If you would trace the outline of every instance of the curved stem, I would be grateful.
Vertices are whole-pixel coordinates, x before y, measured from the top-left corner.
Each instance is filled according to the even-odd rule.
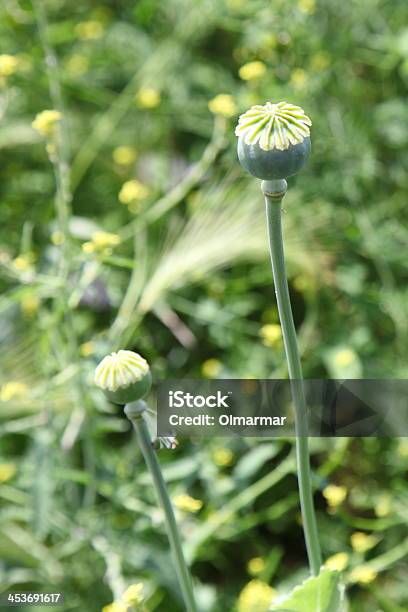
[[[291,387],[295,413],[297,470],[300,500],[304,532],[310,568],[314,575],[318,575],[322,561],[314,509],[308,443],[308,433],[307,412],[299,353],[289,294],[285,265],[281,221],[281,202],[286,190],[286,181],[264,181],[261,186],[265,196],[270,253],[277,301],[288,367],[289,376],[292,381]]]
[[[152,477],[158,499],[164,513],[167,533],[170,543],[171,549],[173,554],[180,586],[187,612],[197,612],[192,585],[191,577],[185,561],[181,543],[180,535],[175,518],[172,506],[156,454],[152,447],[150,434],[145,421],[143,414],[147,408],[144,402],[139,401],[126,405],[125,412],[134,427],[140,447],[148,468]]]

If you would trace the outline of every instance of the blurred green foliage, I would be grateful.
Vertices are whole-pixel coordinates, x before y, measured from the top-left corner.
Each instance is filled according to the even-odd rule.
[[[406,203],[408,38],[406,3],[400,0],[319,1],[159,0],[92,2],[6,0],[0,10],[0,124],[2,229],[0,235],[0,337],[2,345],[0,376],[0,589],[63,590],[66,610],[98,610],[120,596],[129,584],[143,582],[146,610],[178,611],[181,605],[161,520],[143,463],[121,411],[107,404],[91,384],[94,365],[106,352],[120,346],[137,350],[152,363],[155,377],[278,377],[287,375],[267,254],[262,198],[256,181],[242,175],[236,160],[234,126],[238,114],[257,102],[286,99],[302,106],[313,121],[313,153],[307,169],[290,181],[285,203],[285,229],[291,293],[306,377],[407,377]],[[251,612],[247,598],[269,584],[280,594],[307,575],[291,441],[183,441],[177,451],[159,451],[172,495],[185,501],[178,513],[202,610]],[[313,440],[319,525],[325,557],[343,552],[351,610],[397,612],[407,609],[406,565],[406,440]],[[30,125],[39,112],[58,107],[63,119],[41,134]],[[349,537],[356,531],[378,536],[367,550],[354,550]],[[330,503],[329,483],[342,487],[342,503]],[[66,163],[69,167],[71,194],[65,190]],[[371,572],[352,574],[366,561]]]

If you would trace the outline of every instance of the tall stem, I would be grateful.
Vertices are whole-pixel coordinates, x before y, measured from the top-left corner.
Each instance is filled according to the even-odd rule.
[[[300,500],[304,532],[310,568],[314,575],[318,574],[322,562],[313,501],[308,443],[308,432],[307,413],[301,365],[287,282],[283,244],[281,220],[281,202],[286,191],[286,180],[278,181],[262,181],[262,188],[265,198],[270,253],[276,296],[283,337],[288,367],[295,413],[297,471]]]
[[[125,405],[125,412],[134,427],[140,447],[148,468],[152,477],[158,499],[164,513],[167,533],[170,543],[171,549],[173,554],[180,586],[187,612],[197,612],[192,585],[191,577],[185,561],[181,543],[180,535],[175,518],[172,506],[156,454],[152,447],[151,439],[143,414],[146,408],[144,402],[140,401]]]

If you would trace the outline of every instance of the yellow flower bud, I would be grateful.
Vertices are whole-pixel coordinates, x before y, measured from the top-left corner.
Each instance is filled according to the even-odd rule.
[[[0,401],[6,402],[15,399],[22,398],[26,396],[28,392],[28,386],[24,383],[16,381],[11,381],[4,384],[0,389]]]
[[[17,57],[12,55],[6,54],[0,54],[0,77],[6,77],[10,76],[15,73],[19,65],[19,61]]]
[[[255,579],[252,580],[244,587],[239,596],[237,610],[239,612],[267,612],[271,604],[277,595],[277,591],[264,582],[260,580]]]
[[[95,246],[93,242],[89,241],[82,243],[82,249],[84,253],[89,254],[94,253],[95,251]]]
[[[260,331],[260,335],[265,346],[272,347],[280,344],[282,339],[282,333],[281,328],[279,324],[266,324],[262,326]]]
[[[152,87],[142,87],[138,92],[136,96],[136,101],[139,107],[143,109],[153,109],[159,106],[161,102],[161,96],[160,92],[156,89]]]
[[[104,25],[101,21],[95,20],[90,20],[78,23],[75,28],[75,33],[79,39],[84,40],[93,40],[102,37],[104,30]]]
[[[334,362],[337,366],[342,367],[347,367],[351,365],[356,359],[356,353],[352,349],[348,348],[344,348],[337,351],[334,357]]]
[[[247,567],[248,573],[254,576],[258,575],[258,574],[262,573],[266,566],[265,560],[261,557],[257,557],[250,559],[250,560],[247,565]]]
[[[201,369],[203,376],[207,378],[216,378],[220,372],[222,367],[222,363],[217,359],[211,358],[203,362]]]
[[[349,557],[348,553],[344,552],[340,552],[333,555],[326,560],[325,566],[331,570],[335,570],[340,572],[344,570],[347,566],[349,562]]]
[[[143,583],[136,583],[129,586],[127,590],[123,593],[122,599],[126,604],[131,605],[137,605],[143,602],[143,598],[142,594],[143,590]]]
[[[79,54],[74,54],[67,60],[66,67],[69,74],[74,77],[79,77],[86,73],[89,67],[89,61],[87,57],[83,55]]]
[[[92,234],[92,241],[97,249],[103,249],[106,247],[111,247],[116,246],[120,244],[121,240],[119,235],[103,231],[97,231]]]
[[[245,64],[239,69],[239,75],[242,80],[248,81],[258,79],[264,75],[266,71],[266,66],[263,62],[259,61],[253,61]]]
[[[234,453],[230,449],[226,448],[219,448],[214,451],[212,455],[215,464],[220,467],[226,467],[232,464],[234,459]]]
[[[375,512],[378,517],[384,517],[390,514],[392,507],[392,499],[390,495],[385,493],[386,494],[382,494],[375,505]]]
[[[24,254],[26,255],[20,255],[15,258],[12,262],[13,267],[18,271],[21,272],[25,272],[31,269],[33,262],[33,258],[28,254]]]
[[[2,483],[7,482],[13,478],[17,471],[17,468],[15,464],[11,463],[0,463],[0,483]]]
[[[187,513],[196,513],[201,509],[203,505],[203,501],[198,499],[193,498],[187,494],[181,494],[173,497],[173,503],[178,509]]]
[[[115,163],[119,165],[126,166],[131,165],[136,160],[137,156],[137,151],[132,147],[123,145],[115,148],[112,154],[113,159]]]
[[[327,501],[330,507],[335,508],[343,503],[347,496],[347,488],[343,486],[338,486],[333,484],[329,484],[323,491],[323,495]]]
[[[363,553],[374,547],[378,543],[378,538],[372,535],[369,535],[363,532],[356,532],[351,535],[350,540],[352,547],[356,552]]]
[[[44,110],[36,115],[35,119],[32,123],[32,127],[43,137],[48,137],[54,133],[57,123],[63,118],[60,112],[56,110]]]
[[[139,180],[134,179],[129,181],[128,181],[123,184],[118,197],[120,202],[124,204],[130,204],[144,199],[148,197],[150,192],[149,188],[138,181]]]
[[[377,576],[377,572],[371,568],[367,565],[362,565],[354,568],[350,574],[349,577],[350,582],[354,582],[359,583],[364,585],[373,582]]]
[[[234,100],[232,96],[227,94],[220,94],[211,99],[208,103],[208,107],[210,111],[214,114],[220,115],[229,118],[233,116],[237,113],[237,107]]]
[[[129,607],[127,603],[120,601],[115,601],[117,602],[113,602],[102,608],[102,612],[129,612]]]

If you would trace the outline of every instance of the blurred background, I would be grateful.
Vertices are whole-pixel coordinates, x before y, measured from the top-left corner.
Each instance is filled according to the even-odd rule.
[[[263,204],[258,181],[244,175],[236,159],[234,128],[239,114],[255,103],[286,100],[302,106],[313,121],[311,161],[299,176],[290,179],[284,218],[289,281],[306,378],[405,378],[407,374],[407,179],[408,109],[405,98],[408,75],[407,5],[403,0],[318,1],[160,0],[92,2],[4,0],[0,12],[0,152],[1,156],[0,305],[0,590],[63,591],[66,610],[122,612],[126,609],[177,612],[183,610],[163,526],[148,474],[121,409],[107,403],[91,381],[96,362],[108,352],[121,347],[138,351],[151,363],[155,378],[287,377],[287,372],[267,250]],[[271,599],[308,576],[294,469],[293,440],[182,440],[176,450],[157,451],[175,504],[202,611],[265,612]],[[408,609],[407,564],[407,439],[313,439],[311,446],[320,536],[327,564],[344,572],[352,612],[401,612]],[[133,586],[133,607],[120,604],[127,587]]]

